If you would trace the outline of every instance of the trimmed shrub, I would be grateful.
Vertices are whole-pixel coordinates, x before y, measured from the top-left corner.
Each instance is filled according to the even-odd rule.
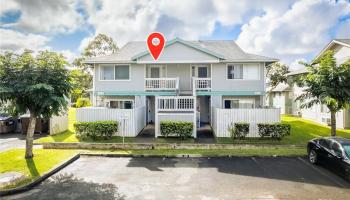
[[[76,104],[75,102],[75,106],[76,108],[87,107],[91,106],[91,103],[88,98],[78,98]]]
[[[193,128],[193,123],[191,122],[172,121],[161,121],[160,124],[160,131],[161,135],[166,137],[171,136],[177,136],[182,138],[180,139],[185,139],[190,137],[192,136]]]
[[[237,123],[232,123],[229,128],[230,134],[231,132],[231,137],[235,138],[233,139],[240,138],[238,139],[243,139],[248,135],[249,131],[249,123],[241,122]]]
[[[116,121],[98,121],[94,122],[76,122],[74,125],[74,129],[75,127],[77,137],[84,140],[85,139],[91,138],[92,140],[103,139],[110,139],[114,133],[118,131],[118,122]]]
[[[277,123],[259,123],[258,126],[258,131],[261,138],[268,137],[279,139],[283,138],[286,135],[290,135],[291,130],[291,126],[289,124]]]

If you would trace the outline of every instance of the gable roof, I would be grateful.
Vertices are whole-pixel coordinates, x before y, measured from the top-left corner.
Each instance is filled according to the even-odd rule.
[[[252,61],[257,62],[274,62],[278,61],[278,59],[252,54],[247,53],[242,50],[233,40],[208,40],[186,41],[179,38],[174,39],[166,43],[166,46],[169,46],[175,43],[179,43],[195,49],[202,52],[213,56],[224,62],[248,62]],[[133,41],[126,44],[115,53],[107,56],[103,56],[85,59],[84,63],[125,63],[136,62],[136,59],[149,54],[147,46],[145,41]]]
[[[345,46],[350,48],[350,39],[334,39],[326,45],[317,56],[313,59],[312,63],[313,63],[326,52],[326,51],[330,49],[335,45],[340,45]]]
[[[169,41],[165,43],[164,49],[169,46],[170,46],[175,43],[177,43],[177,42],[189,47],[193,48],[200,51],[218,58],[220,59],[224,59],[224,56],[221,55],[200,46],[195,44],[192,42],[185,41],[179,38],[175,38],[175,39]],[[150,54],[148,50],[146,50],[132,57],[131,60],[137,60],[137,59]]]

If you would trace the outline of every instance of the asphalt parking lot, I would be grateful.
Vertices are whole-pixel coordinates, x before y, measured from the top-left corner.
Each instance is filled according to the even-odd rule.
[[[131,199],[201,199],[205,200],[232,199],[261,199],[266,200],[279,199],[350,199],[350,184],[341,178],[322,167],[310,165],[305,158],[271,158],[255,158],[247,157],[219,158],[121,158],[95,157],[82,157],[51,178],[29,191],[24,193],[6,197],[5,199]]]

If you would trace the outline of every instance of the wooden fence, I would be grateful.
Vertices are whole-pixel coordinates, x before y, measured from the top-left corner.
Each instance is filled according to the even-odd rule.
[[[259,137],[257,125],[259,123],[269,123],[280,122],[280,109],[226,109],[212,108],[212,126],[216,137],[231,137],[230,133],[228,129],[232,123],[242,122],[246,122],[250,123],[249,132],[248,137]]]

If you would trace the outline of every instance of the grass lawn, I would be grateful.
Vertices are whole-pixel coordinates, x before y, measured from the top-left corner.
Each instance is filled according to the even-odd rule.
[[[19,172],[27,176],[27,178],[15,184],[8,187],[7,188],[11,187],[15,187],[29,182],[37,178],[57,165],[73,156],[77,152],[74,150],[54,150],[34,149],[34,157],[31,159],[24,159],[25,152],[24,149],[13,149],[0,153],[0,173],[11,172]]]

